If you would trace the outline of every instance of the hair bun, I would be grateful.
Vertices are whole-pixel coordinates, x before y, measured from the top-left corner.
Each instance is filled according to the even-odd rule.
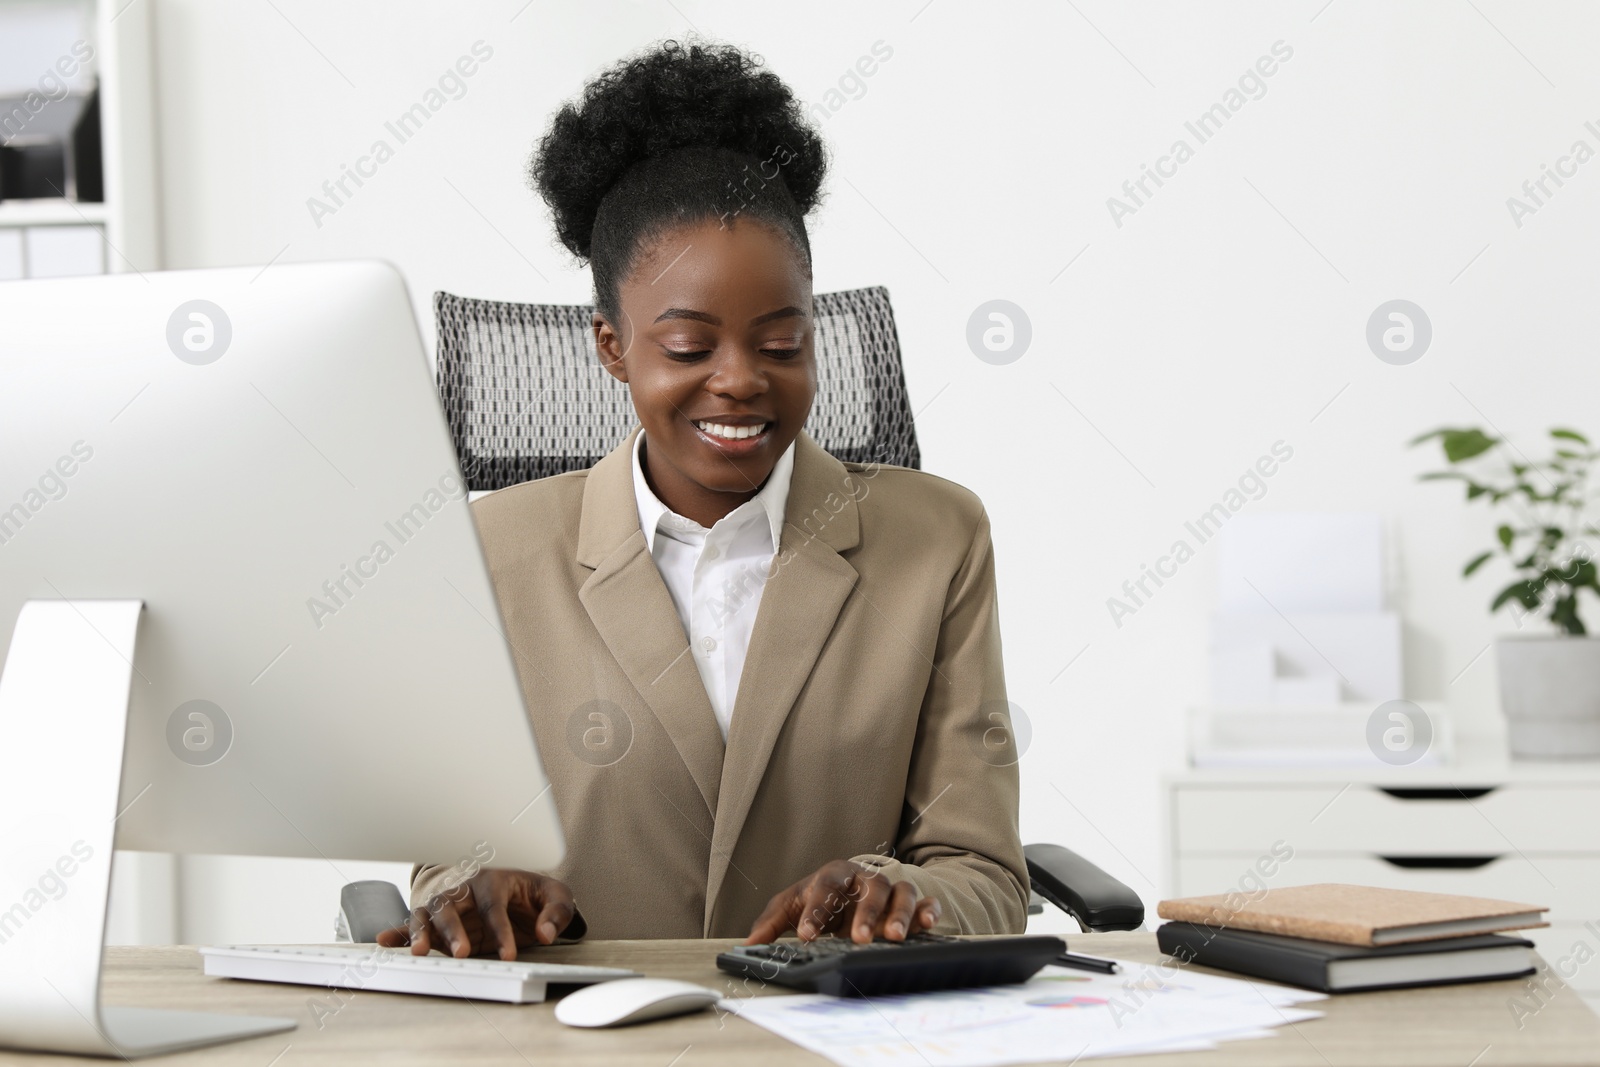
[[[778,152],[783,160],[781,179],[803,215],[817,204],[826,167],[826,151],[788,87],[756,57],[731,46],[667,40],[603,72],[586,86],[580,99],[561,108],[537,148],[529,168],[530,181],[551,208],[559,240],[580,258],[589,259],[593,229],[601,200],[623,174],[640,161],[688,146],[717,146],[764,161]]]

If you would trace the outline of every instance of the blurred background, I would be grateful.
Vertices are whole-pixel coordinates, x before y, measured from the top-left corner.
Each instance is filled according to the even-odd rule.
[[[1191,766],[1193,716],[1247,669],[1227,653],[1228,582],[1257,555],[1248,540],[1197,537],[1188,525],[1221,502],[1234,523],[1294,555],[1264,516],[1305,515],[1335,570],[1363,588],[1360,605],[1323,605],[1389,619],[1361,640],[1394,667],[1394,692],[1317,691],[1316,668],[1241,702],[1366,713],[1392,697],[1426,710],[1459,753],[1504,737],[1491,640],[1519,623],[1488,611],[1496,580],[1461,580],[1461,564],[1493,543],[1493,516],[1417,476],[1442,465],[1436,446],[1408,448],[1411,438],[1439,426],[1471,426],[1543,449],[1551,425],[1599,432],[1595,247],[1600,219],[1600,77],[1591,56],[1600,10],[1577,0],[1529,5],[1502,0],[974,3],[943,0],[777,5],[695,0],[384,0],[2,0],[0,95],[51,101],[3,130],[13,181],[77,180],[58,197],[0,195],[0,276],[188,268],[379,256],[400,267],[431,345],[434,290],[520,302],[586,303],[589,277],[558,245],[523,169],[553,111],[601,69],[652,41],[694,33],[757,51],[803,101],[834,154],[826,201],[811,222],[817,292],[884,284],[892,295],[925,468],[977,491],[993,519],[1008,684],[1022,750],[1022,836],[1074,847],[1154,901],[1176,891],[1226,891],[1181,880],[1176,781],[1226,786]],[[327,940],[339,884],[370,875],[406,880],[401,865],[120,856],[113,936],[158,941]],[[99,145],[76,144],[78,174],[24,144],[56,118],[71,136],[98,83]],[[69,78],[53,65],[82,40],[94,51]],[[1182,540],[1192,550],[1139,590],[1138,581]],[[1406,334],[1399,347],[1371,344],[1373,318]],[[1359,779],[1332,768],[1319,804]],[[92,151],[101,151],[102,191],[94,200]]]

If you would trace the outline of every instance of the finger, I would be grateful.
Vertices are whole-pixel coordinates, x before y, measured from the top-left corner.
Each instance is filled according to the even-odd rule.
[[[481,927],[484,931],[484,948],[494,945],[500,958],[507,961],[515,960],[517,953],[516,937],[507,910],[504,890],[501,883],[492,877],[480,876],[471,882],[473,902],[477,909]]]
[[[791,888],[774,896],[752,925],[751,931],[744,943],[748,945],[770,943],[780,937],[792,927],[797,916],[799,899],[798,894]]]
[[[842,876],[830,873],[821,873],[807,882],[800,893],[799,921],[796,925],[797,936],[803,940],[811,940],[832,929],[837,928],[851,909],[852,899],[857,893],[854,884],[854,875]]]
[[[851,937],[855,943],[864,943],[871,941],[879,926],[879,921],[891,899],[892,886],[885,878],[862,875],[858,880],[858,884],[864,883],[864,889],[855,905]]]
[[[931,898],[924,898],[917,903],[915,915],[913,921],[913,930],[918,931],[931,930],[938,921],[943,909],[937,899]]]
[[[481,913],[487,930],[497,948],[499,958],[506,961],[514,961],[519,953],[515,932],[505,906],[500,903],[492,903],[488,910]]]
[[[427,910],[421,907],[412,908],[409,920],[408,937],[412,955],[427,955],[432,947],[431,934],[431,923]]]
[[[473,951],[472,941],[462,921],[455,904],[446,902],[435,909],[432,914],[433,924],[444,944],[439,947],[448,946],[448,954],[458,958],[464,958],[471,955]]]
[[[892,940],[903,940],[911,928],[911,924],[917,898],[915,888],[908,882],[899,882],[894,885],[887,908],[884,913],[882,927],[884,936]]]
[[[812,940],[823,932],[826,911],[825,906],[830,894],[830,886],[819,879],[812,879],[800,888],[795,905],[796,917],[795,928],[796,936],[802,940]]]
[[[570,923],[575,912],[575,904],[567,894],[552,894],[550,899],[546,900],[538,915],[535,932],[539,944],[552,945]]]
[[[571,889],[566,888],[566,883],[545,878],[538,895],[544,899],[544,907],[539,908],[539,917],[533,929],[533,936],[538,937],[540,945],[553,945],[578,910],[578,905],[574,904]]]
[[[409,945],[410,937],[408,926],[397,926],[380,931],[376,936],[376,943],[383,947],[403,947]]]

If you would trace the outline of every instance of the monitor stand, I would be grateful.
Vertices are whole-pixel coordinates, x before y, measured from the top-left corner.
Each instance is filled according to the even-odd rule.
[[[101,1005],[101,965],[131,686],[148,684],[132,664],[142,602],[135,600],[30,600],[19,613],[0,683],[0,735],[9,758],[0,779],[0,978],[0,1047],[128,1058],[154,1055],[294,1029],[294,1020]]]

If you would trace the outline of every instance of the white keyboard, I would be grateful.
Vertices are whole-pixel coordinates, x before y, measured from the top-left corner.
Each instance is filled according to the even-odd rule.
[[[240,979],[507,1002],[520,1004],[544,1002],[547,984],[589,984],[618,978],[639,977],[639,973],[627,969],[476,958],[459,959],[442,955],[412,956],[409,949],[374,946],[201,946],[205,975]]]

